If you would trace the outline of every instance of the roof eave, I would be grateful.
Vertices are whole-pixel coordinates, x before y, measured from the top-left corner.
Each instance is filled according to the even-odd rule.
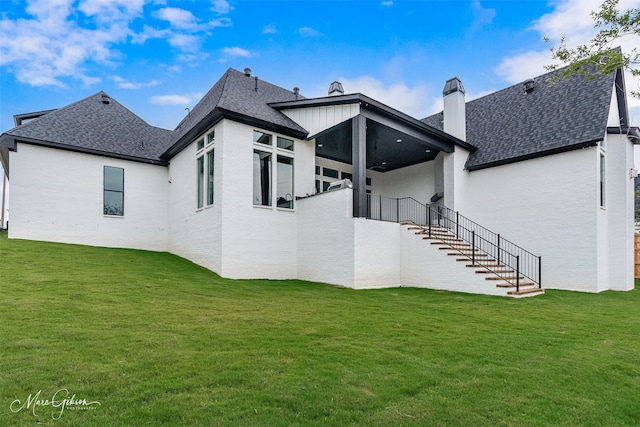
[[[516,157],[498,160],[498,161],[489,162],[470,166],[468,164],[464,167],[469,171],[473,171],[495,167],[518,162],[547,156],[572,151],[579,149],[597,146],[602,139],[596,139],[594,140],[586,141],[568,146],[560,147],[549,150],[531,153]]]
[[[630,139],[632,143],[636,144],[640,144],[640,127],[607,127],[607,134],[626,135]]]
[[[288,127],[276,124],[218,107],[216,107],[213,111],[181,137],[167,150],[160,156],[162,159],[169,160],[184,149],[200,135],[223,119],[227,119],[263,129],[268,130],[299,139],[305,139],[309,133],[305,130],[293,129]]]
[[[124,154],[102,151],[89,148],[75,146],[48,141],[39,140],[31,138],[19,137],[12,136],[14,142],[13,151],[16,151],[17,147],[17,143],[25,143],[50,148],[62,149],[63,150],[112,158],[162,166],[168,166],[168,162],[162,159],[154,159],[128,155]]]
[[[466,149],[472,152],[477,150],[477,147],[429,125],[407,114],[386,105],[361,93],[324,97],[274,103],[267,104],[277,110],[285,109],[304,108],[353,104],[358,103],[364,110],[368,109],[373,110],[395,120],[399,120],[404,123],[418,129],[431,135],[437,137]]]

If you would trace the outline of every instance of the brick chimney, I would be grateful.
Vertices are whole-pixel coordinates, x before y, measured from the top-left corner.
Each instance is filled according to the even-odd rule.
[[[447,133],[456,137],[466,142],[466,124],[465,101],[465,91],[459,78],[455,77],[446,81],[443,91],[443,100],[444,104],[443,113],[443,130]]]

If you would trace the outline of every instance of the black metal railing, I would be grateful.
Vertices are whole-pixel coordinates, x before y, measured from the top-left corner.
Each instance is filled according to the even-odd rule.
[[[447,236],[440,236],[445,240],[457,239],[470,245],[467,249],[453,244],[452,249],[470,258],[473,264],[482,267],[516,287],[516,293],[520,290],[521,280],[528,279],[541,289],[541,257],[537,256],[464,216],[440,204],[423,204],[412,198],[393,198],[367,194],[367,219],[394,222],[410,222],[421,227],[429,237],[434,237],[443,230],[447,230]]]

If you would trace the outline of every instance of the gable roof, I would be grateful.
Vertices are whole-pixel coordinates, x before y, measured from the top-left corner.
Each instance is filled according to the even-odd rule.
[[[477,151],[470,154],[466,166],[470,171],[528,159],[593,145],[604,138],[607,128],[607,122],[614,83],[618,77],[615,73],[605,76],[597,74],[588,79],[583,76],[560,77],[561,69],[533,78],[534,89],[526,93],[523,82],[466,103],[466,116],[467,142],[477,147]],[[439,129],[443,129],[442,112],[422,119],[423,122]]]
[[[223,117],[230,118],[243,123],[261,127],[295,137],[304,138],[308,132],[284,114],[268,104],[273,103],[292,101],[305,98],[291,91],[230,68],[226,72],[178,125],[175,130],[174,144],[163,154],[163,158],[170,158],[176,154]]]
[[[15,141],[22,141],[38,145],[46,146],[156,164],[167,164],[160,157],[171,142],[172,132],[150,125],[105,93],[101,91],[95,94],[60,109],[54,110],[8,131],[0,135],[0,145],[15,147]]]

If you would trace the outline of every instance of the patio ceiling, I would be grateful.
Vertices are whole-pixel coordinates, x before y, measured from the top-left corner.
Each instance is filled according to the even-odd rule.
[[[428,136],[421,138],[390,127],[367,117],[366,122],[366,168],[381,172],[385,172],[432,160],[436,157],[440,150],[435,144],[430,142]],[[316,136],[316,155],[325,158],[345,163],[352,164],[352,120],[348,120],[324,131]]]

